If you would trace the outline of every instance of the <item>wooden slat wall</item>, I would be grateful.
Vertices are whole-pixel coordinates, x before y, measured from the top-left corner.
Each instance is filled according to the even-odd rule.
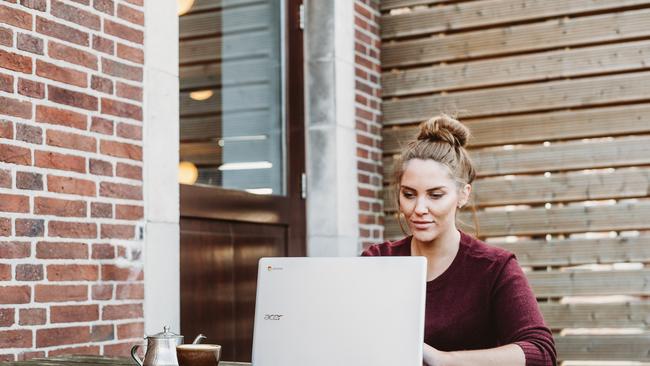
[[[393,186],[394,162],[402,146],[416,134],[418,123],[440,112],[456,114],[474,133],[469,147],[480,176],[474,184],[476,214],[464,212],[459,215],[460,227],[474,233],[473,221],[478,219],[480,238],[514,252],[527,273],[549,327],[554,330],[561,361],[650,361],[650,202],[650,20],[650,0],[382,0],[383,115],[385,238],[394,240],[404,236],[395,218],[397,207]]]

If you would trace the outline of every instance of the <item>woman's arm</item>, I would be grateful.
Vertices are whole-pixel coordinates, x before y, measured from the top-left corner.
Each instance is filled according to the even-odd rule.
[[[519,346],[512,344],[490,349],[466,351],[444,352],[438,350],[424,343],[423,357],[425,365],[430,366],[502,366],[525,366],[526,362],[523,350]]]

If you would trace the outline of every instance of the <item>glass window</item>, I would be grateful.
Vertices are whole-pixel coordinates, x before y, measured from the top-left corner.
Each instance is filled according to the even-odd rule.
[[[210,185],[262,194],[284,195],[284,89],[283,85],[282,0],[196,0],[188,12],[180,16],[180,167],[181,183]]]

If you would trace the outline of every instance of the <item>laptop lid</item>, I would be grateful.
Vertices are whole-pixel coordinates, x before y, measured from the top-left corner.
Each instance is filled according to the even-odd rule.
[[[259,261],[252,361],[254,366],[358,366],[362,365],[385,366],[422,366],[422,355],[426,284],[426,259],[422,257],[299,258],[279,258],[264,258]]]

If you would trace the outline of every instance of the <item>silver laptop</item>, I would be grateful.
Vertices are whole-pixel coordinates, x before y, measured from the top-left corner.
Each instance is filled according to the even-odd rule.
[[[361,257],[357,258],[264,258],[259,261],[252,361],[253,366],[422,366],[422,354],[426,284],[426,259],[422,257]]]

